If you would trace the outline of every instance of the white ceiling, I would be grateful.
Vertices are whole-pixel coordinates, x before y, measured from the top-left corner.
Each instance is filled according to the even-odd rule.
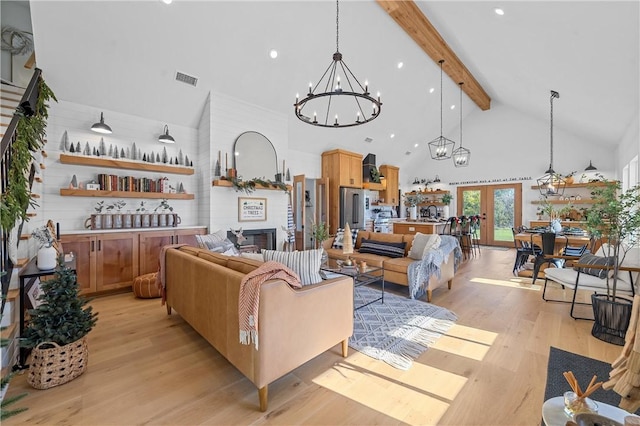
[[[156,1],[31,1],[38,66],[44,70],[47,81],[60,99],[196,128],[208,91],[223,93],[291,116],[289,134],[290,149],[317,153],[346,141],[370,137],[379,142],[377,155],[399,166],[414,143],[428,141],[439,134],[439,68],[374,1],[341,1],[340,6],[340,49],[346,62],[361,82],[368,79],[371,92],[381,91],[383,104],[381,117],[367,125],[343,130],[314,128],[295,120],[292,106],[296,92],[304,93],[310,81],[316,83],[330,62],[335,49],[335,3],[331,1],[175,1],[169,5]],[[540,120],[549,121],[549,89],[560,91],[560,99],[554,102],[554,124],[581,137],[614,147],[639,111],[640,10],[638,1],[452,1],[416,2],[492,99],[492,105],[505,105]],[[458,133],[459,109],[449,110],[449,105],[459,103],[459,87],[444,75],[444,130]],[[200,78],[196,88],[174,81],[177,70]],[[465,94],[463,108],[464,116],[483,113]],[[280,53],[275,61],[268,54],[273,47]],[[495,6],[505,9],[504,17],[494,14]],[[324,140],[311,146],[307,140]],[[398,61],[405,63],[402,69],[395,67]],[[390,144],[389,133],[397,136]]]

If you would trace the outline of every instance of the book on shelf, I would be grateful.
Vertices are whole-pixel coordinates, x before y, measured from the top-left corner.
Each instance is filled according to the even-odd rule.
[[[142,192],[168,193],[173,192],[168,178],[165,177],[156,179],[148,178],[144,177],[138,178],[131,176],[121,176],[106,174],[98,174],[98,183],[100,186],[100,190],[109,191]]]

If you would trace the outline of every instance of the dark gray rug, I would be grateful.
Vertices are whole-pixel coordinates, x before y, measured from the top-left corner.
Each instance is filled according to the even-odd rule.
[[[582,388],[587,386],[594,374],[598,376],[597,381],[608,381],[611,369],[611,365],[607,363],[556,348],[551,346],[550,351],[547,373],[547,380],[545,392],[544,401],[554,397],[561,396],[567,391],[572,390],[563,375],[562,372],[572,371]],[[600,388],[591,395],[592,399],[617,407],[620,402],[620,396],[613,391],[607,391]],[[639,410],[634,414],[640,414]]]
[[[354,334],[349,340],[349,346],[356,350],[376,359],[384,361],[397,368],[407,370],[411,367],[413,360],[423,352],[448,330],[458,320],[454,313],[444,308],[418,300],[385,292],[384,297],[384,303],[378,301],[356,310],[354,317]],[[362,286],[356,288],[354,296],[354,306],[361,306],[370,301],[380,297],[380,288]]]

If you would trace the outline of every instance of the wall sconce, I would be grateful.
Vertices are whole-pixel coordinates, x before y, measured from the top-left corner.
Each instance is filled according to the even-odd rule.
[[[589,167],[588,165],[585,169],[585,171],[596,171],[597,169],[596,167],[592,165],[592,161],[590,159]]]
[[[164,132],[160,137],[159,135],[158,141],[162,143],[168,143],[172,144],[176,142],[175,141],[173,137],[169,135],[169,132],[168,125],[164,125]]]
[[[104,134],[110,134],[112,133],[112,129],[106,124],[104,122],[103,112],[101,112],[100,121],[92,125],[91,128],[92,131]]]

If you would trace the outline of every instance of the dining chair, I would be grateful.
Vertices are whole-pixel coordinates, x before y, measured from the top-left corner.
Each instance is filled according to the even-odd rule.
[[[537,256],[541,252],[541,248],[531,242],[516,239],[516,234],[522,232],[522,226],[518,230],[512,226],[512,231],[514,239],[514,244],[516,251],[516,257],[514,262],[513,271],[512,271],[515,276],[517,273],[527,262],[531,256]]]

